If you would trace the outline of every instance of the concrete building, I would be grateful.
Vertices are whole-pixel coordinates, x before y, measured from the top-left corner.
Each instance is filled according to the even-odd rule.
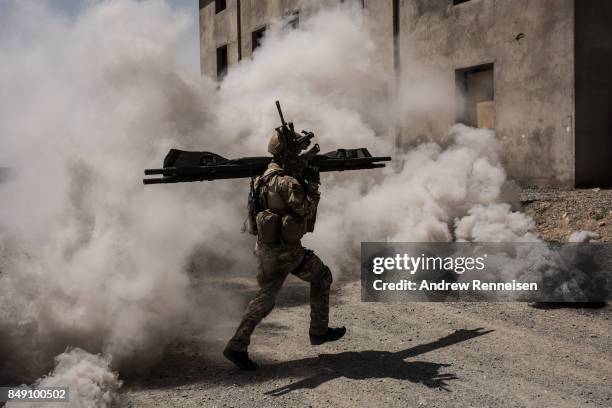
[[[420,135],[420,129],[432,128],[421,124],[435,123],[436,128],[445,128],[457,121],[473,126],[494,128],[503,148],[503,160],[510,177],[525,185],[548,185],[568,187],[612,187],[612,1],[602,0],[361,0],[363,10],[379,31],[381,56],[400,81],[409,80],[409,62],[415,58],[427,66],[427,75],[455,95],[455,101],[426,117],[410,118],[409,124],[393,133],[399,148]],[[200,0],[201,66],[203,74],[221,80],[229,66],[244,58],[249,58],[261,39],[267,25],[273,18],[286,17],[292,26],[322,6],[334,4],[341,0]],[[390,87],[402,86],[398,81]]]

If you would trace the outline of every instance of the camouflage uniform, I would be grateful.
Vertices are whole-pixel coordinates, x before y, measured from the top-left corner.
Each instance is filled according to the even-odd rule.
[[[303,280],[310,283],[310,303],[311,311],[310,334],[319,336],[326,333],[328,326],[329,304],[329,294],[332,277],[330,270],[312,251],[302,247],[301,242],[291,243],[280,242],[273,244],[265,244],[259,238],[255,248],[255,254],[258,261],[258,271],[257,280],[260,288],[254,299],[250,302],[235,334],[229,342],[227,347],[239,351],[246,351],[249,345],[251,336],[256,326],[270,313],[274,306],[276,297],[289,273],[293,274]],[[283,173],[279,165],[272,162],[264,175],[274,173],[266,182],[269,191],[276,192],[294,215],[302,217],[306,220],[312,220],[315,216],[319,198],[318,190],[305,192],[301,184],[294,178]]]

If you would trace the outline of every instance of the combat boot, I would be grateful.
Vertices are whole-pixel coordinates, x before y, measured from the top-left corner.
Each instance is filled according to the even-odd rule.
[[[322,335],[318,336],[310,334],[310,339],[311,345],[320,345],[324,343],[329,342],[336,341],[343,337],[346,332],[346,328],[344,327],[334,328],[329,327],[326,333]]]
[[[257,364],[249,358],[247,351],[240,351],[234,350],[228,347],[226,347],[223,352],[223,354],[226,358],[232,362],[241,370],[253,370],[257,368]]]

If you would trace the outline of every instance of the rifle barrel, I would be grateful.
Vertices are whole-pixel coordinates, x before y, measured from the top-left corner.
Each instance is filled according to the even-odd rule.
[[[280,103],[277,99],[276,104],[276,106],[279,114],[280,116],[281,122],[283,126],[283,127],[287,125],[283,116],[283,114],[281,108]]]

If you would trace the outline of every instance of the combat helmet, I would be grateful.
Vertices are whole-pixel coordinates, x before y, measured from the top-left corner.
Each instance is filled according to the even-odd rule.
[[[285,150],[287,146],[287,141],[285,136],[282,132],[274,131],[271,135],[269,140],[268,147],[268,152],[275,156],[281,155]]]

